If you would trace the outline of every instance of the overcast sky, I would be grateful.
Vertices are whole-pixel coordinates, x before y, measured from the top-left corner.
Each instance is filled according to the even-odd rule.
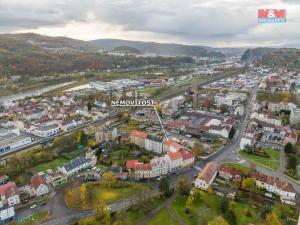
[[[299,43],[300,37],[300,0],[0,0],[0,33],[32,32],[54,36],[65,36],[85,40],[104,38],[116,38],[132,40],[168,42],[204,45],[216,47],[262,45],[273,45]],[[257,24],[257,9],[267,9],[273,9],[282,8],[287,10],[287,23],[279,24]]]

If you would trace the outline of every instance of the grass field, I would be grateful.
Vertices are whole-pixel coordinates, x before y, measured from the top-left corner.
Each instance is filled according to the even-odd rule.
[[[238,163],[230,162],[225,162],[227,163],[222,163],[225,165],[229,167],[239,169],[243,171],[244,175],[245,175],[249,174],[251,169],[250,168]]]
[[[220,203],[221,197],[214,195],[209,194],[205,192],[201,192],[200,202],[194,202],[189,214],[185,213],[186,198],[181,196],[176,197],[175,201],[173,203],[172,207],[177,216],[181,218],[186,224],[191,225],[196,225],[200,223],[199,221],[203,216],[209,221],[213,220],[216,217],[222,215],[220,208]],[[237,221],[237,225],[247,225],[252,223],[258,225],[262,225],[264,221],[259,218],[257,210],[250,207],[245,203],[240,203],[231,201],[229,205],[236,215]]]
[[[275,170],[279,167],[280,163],[280,152],[276,150],[270,149],[265,149],[265,151],[270,157],[271,158],[266,158],[256,155],[247,153],[244,151],[240,151],[239,153],[242,157],[251,162],[253,162],[253,163],[271,170]]]
[[[82,202],[80,197],[81,195],[79,188],[79,187],[74,188],[70,191],[72,192],[71,198],[65,197],[65,201],[68,207],[76,209],[95,209],[99,201],[101,201],[107,204],[123,199],[129,196],[129,195],[132,191],[134,187],[134,185],[133,184],[129,184],[123,187],[115,187],[110,188],[106,187],[100,182],[95,182],[97,183],[88,183],[87,182],[88,186],[86,186],[91,197],[87,199],[84,203]]]
[[[48,212],[47,210],[43,210],[37,213],[32,215],[33,216],[26,219],[21,222],[12,222],[8,224],[10,225],[37,225],[44,221],[47,217],[48,216]]]
[[[61,157],[57,158],[49,162],[43,163],[40,164],[34,167],[34,170],[38,171],[36,172],[44,171],[48,169],[53,169],[64,164],[65,163],[69,162],[71,160],[69,160],[64,157]]]
[[[170,217],[166,208],[163,208],[162,210],[151,219],[152,220],[148,222],[147,225],[180,225]]]

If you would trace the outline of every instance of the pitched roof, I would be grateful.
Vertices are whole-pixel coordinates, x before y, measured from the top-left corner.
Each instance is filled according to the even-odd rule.
[[[166,145],[172,146],[174,148],[178,150],[184,147],[180,144],[179,144],[176,142],[170,139],[167,139],[163,141],[163,144]]]
[[[179,151],[184,161],[190,159],[194,157],[193,153],[192,153],[184,148],[181,148]]]
[[[137,170],[151,170],[152,168],[151,164],[149,163],[146,164],[139,162],[135,164],[134,169]]]
[[[147,133],[145,132],[140,131],[136,130],[133,130],[130,135],[131,136],[140,137],[138,138],[145,139],[147,137]]]
[[[43,180],[41,176],[37,175],[33,177],[31,182],[33,187],[35,188],[33,189],[38,189],[41,184],[47,185],[45,181]]]
[[[278,188],[283,191],[295,193],[295,191],[293,187],[290,183],[284,182],[283,183],[280,179],[270,176],[257,172],[254,172],[250,174],[250,177],[262,182],[266,183],[270,185],[276,186]]]
[[[17,193],[18,191],[16,184],[13,182],[9,182],[5,184],[0,186],[0,194],[1,196],[5,195],[7,197],[11,196],[13,193]]]
[[[67,172],[68,171],[69,171],[75,168],[80,166],[81,165],[86,163],[90,161],[84,157],[79,157],[75,159],[68,163],[63,166]]]
[[[219,165],[217,163],[213,162],[208,162],[210,163],[207,163],[203,170],[200,172],[197,178],[198,179],[203,180],[207,183],[209,183],[212,178],[213,178],[214,174],[218,171]]]
[[[129,169],[133,169],[135,165],[135,164],[139,162],[138,160],[127,160],[126,163],[126,167]]]
[[[182,156],[180,152],[178,151],[174,152],[168,151],[167,154],[169,156],[170,160],[173,160],[171,161],[176,160],[178,159],[183,157]]]
[[[239,168],[234,168],[223,165],[221,165],[219,169],[219,171],[221,171],[231,174],[233,176],[242,176],[243,174],[242,170],[238,169]]]

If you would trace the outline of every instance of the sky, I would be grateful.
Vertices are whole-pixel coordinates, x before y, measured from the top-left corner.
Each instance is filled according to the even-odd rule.
[[[203,45],[214,47],[268,46],[287,44],[299,44],[300,36],[300,0],[0,0],[0,33],[11,33],[32,32],[52,36],[62,36],[85,40],[108,38],[145,41],[152,41],[166,43],[177,43]],[[287,23],[262,24],[257,22],[257,9],[287,9]]]

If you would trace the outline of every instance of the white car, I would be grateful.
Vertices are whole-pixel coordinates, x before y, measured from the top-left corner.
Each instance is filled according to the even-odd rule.
[[[32,206],[31,204],[30,209],[33,209],[37,207],[37,205],[35,204],[33,205]]]

